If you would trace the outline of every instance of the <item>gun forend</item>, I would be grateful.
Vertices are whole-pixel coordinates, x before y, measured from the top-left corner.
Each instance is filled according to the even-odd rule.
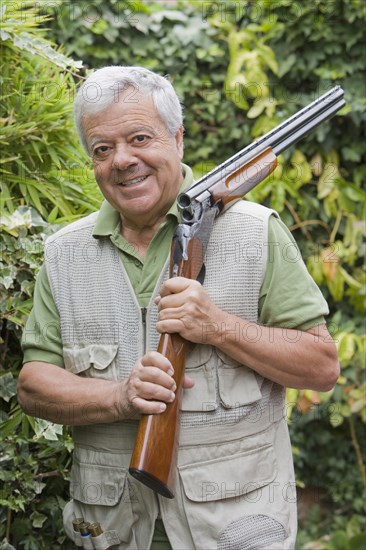
[[[209,197],[214,202],[222,200],[224,196],[232,196],[233,191],[237,189],[237,198],[248,192],[274,170],[276,165],[275,160],[276,156],[295,143],[324,121],[331,117],[345,105],[344,92],[340,86],[336,86],[296,113],[265,135],[246,147],[204,176],[183,193],[178,196],[178,206],[183,222],[188,223],[195,220],[201,203]],[[235,179],[236,185],[232,184]]]

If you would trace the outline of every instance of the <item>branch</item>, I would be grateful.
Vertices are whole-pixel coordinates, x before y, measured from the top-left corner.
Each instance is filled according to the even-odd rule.
[[[361,473],[361,477],[365,488],[366,490],[366,472],[365,465],[363,461],[362,453],[357,439],[353,418],[352,414],[349,418],[349,422],[352,442],[355,450],[356,455],[359,468]]]

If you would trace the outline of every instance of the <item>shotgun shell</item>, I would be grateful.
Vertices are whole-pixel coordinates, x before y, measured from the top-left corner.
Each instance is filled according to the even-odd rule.
[[[83,522],[85,523],[81,523],[79,527],[80,531],[82,545],[84,550],[94,550],[94,546],[92,540],[89,529],[89,525],[91,525],[87,522]]]
[[[80,532],[80,524],[84,523],[84,519],[82,518],[77,518],[72,521],[74,531],[76,532]]]
[[[83,522],[79,524],[79,531],[83,537],[84,536],[90,535],[89,525],[91,525],[87,522],[84,522],[83,520]]]
[[[96,537],[102,534],[103,532],[100,523],[96,522],[89,525],[89,531],[92,537]]]

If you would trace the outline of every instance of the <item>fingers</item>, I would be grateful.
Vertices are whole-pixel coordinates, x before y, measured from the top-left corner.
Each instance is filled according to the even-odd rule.
[[[166,409],[166,404],[174,401],[175,397],[176,384],[172,376],[173,372],[173,368],[169,360],[161,354],[157,352],[150,352],[141,358],[135,365],[127,382],[126,395],[127,406],[132,415],[141,414],[158,414],[162,412]]]
[[[160,414],[166,410],[166,403],[162,402],[152,401],[147,401],[143,399],[136,396],[133,401],[133,406],[135,413],[135,418],[139,414]]]
[[[145,414],[160,414],[166,410],[166,403],[161,401],[147,401],[143,399],[136,396],[133,399],[133,404],[136,411],[138,410]],[[183,381],[183,389],[191,389],[195,383],[193,379],[185,375]]]
[[[174,308],[185,304],[188,299],[192,301],[199,300],[203,289],[202,285],[197,281],[181,277],[175,277],[167,280],[160,288],[160,295],[155,300],[155,304],[159,306],[159,310],[167,307]]]
[[[196,343],[204,343],[205,335],[204,327],[211,323],[216,322],[218,315],[222,313],[213,302],[208,294],[200,283],[183,277],[176,277],[167,280],[162,286],[160,295],[155,302],[158,306],[159,313],[156,328],[159,333],[177,333],[187,340]]]
[[[207,306],[209,299],[201,284],[196,281],[179,277],[167,280],[161,288],[161,293],[155,301],[159,311],[159,321],[172,320],[178,320],[184,323],[190,319],[196,317],[198,312]],[[176,323],[168,328],[166,323],[158,325],[158,332],[179,332],[184,328],[181,324]]]
[[[174,371],[171,362],[163,355],[157,352],[152,351],[144,355],[140,360],[141,365],[145,368],[152,367],[150,368],[155,368],[167,374],[171,377]],[[139,366],[137,362],[137,367],[139,370]]]
[[[182,277],[174,277],[169,279],[161,286],[160,291],[160,297],[162,298],[169,295],[178,293],[182,292],[191,286],[195,286],[200,287],[201,285],[196,281]]]
[[[172,334],[177,333],[183,336],[186,326],[183,319],[173,319],[173,315],[170,317],[168,313],[164,313],[166,318],[158,321],[156,325],[157,331],[162,334],[165,333]]]

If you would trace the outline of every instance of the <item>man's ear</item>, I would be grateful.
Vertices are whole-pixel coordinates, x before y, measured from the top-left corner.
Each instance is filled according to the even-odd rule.
[[[176,133],[175,136],[176,145],[181,159],[183,158],[184,147],[183,138],[184,130],[183,126],[181,126]]]

